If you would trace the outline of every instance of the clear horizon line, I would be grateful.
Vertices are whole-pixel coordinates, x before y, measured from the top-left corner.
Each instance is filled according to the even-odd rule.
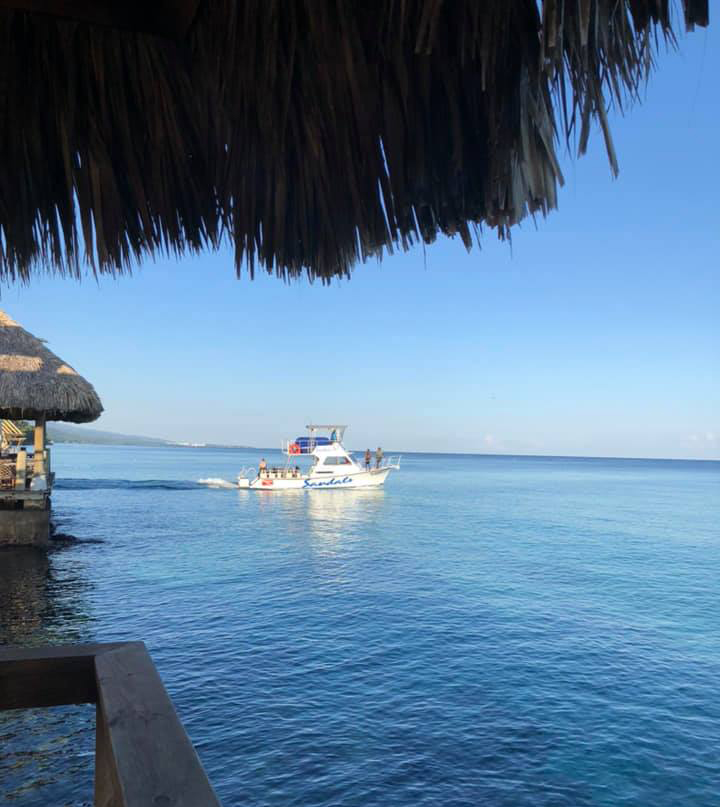
[[[510,453],[512,452],[495,453],[480,451],[465,452],[411,449],[383,449],[385,455],[398,454],[426,454],[442,456],[505,457],[512,458],[617,460],[634,461],[699,462],[720,463],[720,458],[696,457],[649,457],[637,456],[561,454]],[[104,443],[99,441],[94,443],[85,443],[80,441],[68,440],[55,441],[55,445],[70,444],[147,448],[162,447],[187,448],[222,448],[238,450],[248,450],[262,452],[281,452],[280,448],[256,446],[240,444],[199,441],[197,445],[189,445],[190,441],[178,441],[140,435],[123,435],[117,432],[118,436],[134,437],[157,441],[160,445],[154,446],[129,443]],[[351,453],[362,453],[364,449],[347,449]]]

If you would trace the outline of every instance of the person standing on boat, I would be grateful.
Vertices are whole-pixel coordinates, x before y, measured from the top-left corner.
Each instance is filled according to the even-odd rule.
[[[379,468],[382,460],[383,458],[383,452],[381,447],[378,447],[375,455],[376,459],[376,468]]]
[[[258,476],[262,476],[265,471],[266,471],[267,467],[267,466],[266,462],[264,458],[261,458],[258,468]]]
[[[364,457],[366,470],[369,470],[371,461],[371,452],[369,448],[367,448]]]
[[[330,441],[333,443],[337,442],[337,430],[333,429],[330,436]]]

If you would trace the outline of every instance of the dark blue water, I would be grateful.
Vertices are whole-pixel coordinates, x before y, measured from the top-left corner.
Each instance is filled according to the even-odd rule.
[[[0,552],[0,640],[25,644],[142,639],[147,645],[224,805],[578,805],[718,805],[720,798],[720,463],[410,455],[383,491],[245,492],[208,489],[195,483],[203,477],[233,478],[241,466],[257,462],[260,454],[204,449],[58,446],[53,453],[59,480],[54,497],[57,529],[80,540],[44,554]],[[0,715],[0,790],[14,806],[91,803],[94,711],[81,707]]]

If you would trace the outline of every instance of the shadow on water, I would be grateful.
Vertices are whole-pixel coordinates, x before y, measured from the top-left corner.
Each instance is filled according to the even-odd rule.
[[[86,705],[0,712],[0,796],[18,807],[53,803],[70,804],[90,803],[92,790],[94,733],[94,706]],[[59,550],[45,551],[28,547],[0,549],[0,645],[33,646],[87,641],[91,633],[92,618],[87,599],[92,584],[80,576],[72,564],[64,564],[61,572],[53,567]]]
[[[51,549],[58,549],[65,547],[81,544],[102,544],[105,542],[101,539],[93,538],[79,538],[74,535],[62,531],[57,524],[51,523],[50,528]]]

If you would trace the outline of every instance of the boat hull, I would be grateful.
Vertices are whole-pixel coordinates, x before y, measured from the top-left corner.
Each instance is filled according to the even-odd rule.
[[[333,490],[338,489],[378,487],[383,485],[391,469],[386,467],[384,468],[325,477],[320,475],[308,476],[297,478],[257,478],[250,480],[242,478],[238,480],[238,487],[244,489],[270,491],[281,490]]]

